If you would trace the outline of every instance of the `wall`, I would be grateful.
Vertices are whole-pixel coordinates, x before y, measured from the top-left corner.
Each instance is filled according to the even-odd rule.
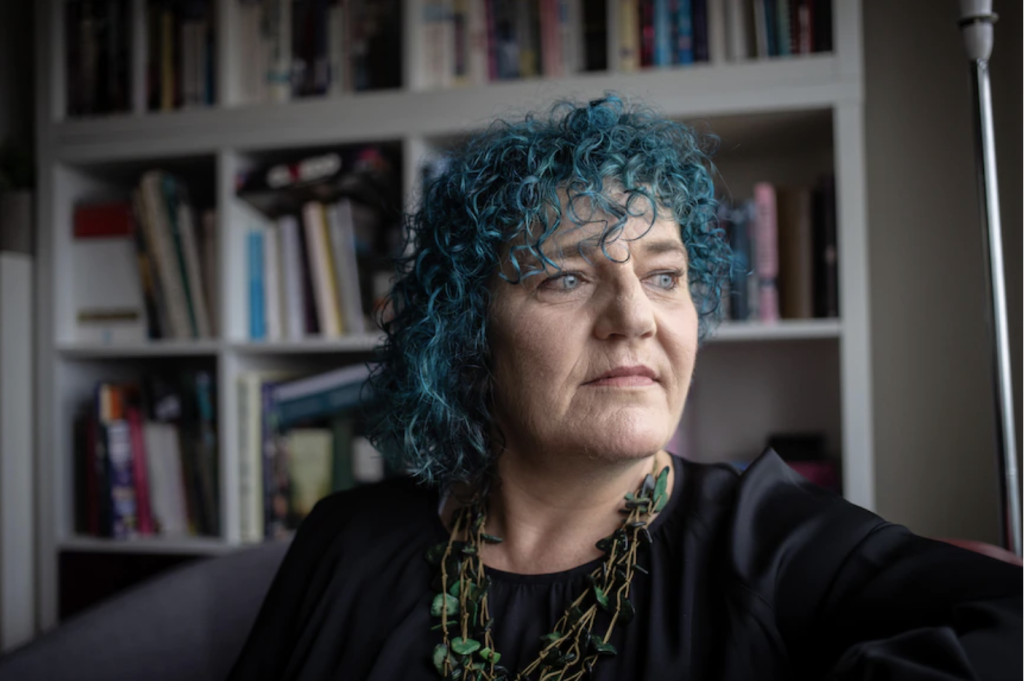
[[[877,499],[878,513],[923,535],[965,537],[998,543],[998,475],[996,464],[992,377],[986,321],[984,266],[974,160],[970,77],[959,31],[956,2],[864,0],[866,135]],[[996,1],[995,12],[1010,12],[997,26],[994,58],[998,160],[1003,197],[1011,308],[1014,312],[1018,442],[1020,429],[1021,212],[1019,198],[1021,155],[1020,6],[1014,0]]]

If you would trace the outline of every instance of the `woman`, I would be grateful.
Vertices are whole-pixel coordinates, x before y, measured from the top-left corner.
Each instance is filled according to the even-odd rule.
[[[413,475],[323,499],[300,528],[233,673],[235,679],[372,679],[501,678],[692,679],[887,678],[891,679],[1020,678],[1021,571],[1014,567],[914,535],[801,480],[769,449],[741,476],[730,467],[693,464],[664,451],[683,410],[699,344],[715,320],[721,283],[728,275],[729,255],[713,223],[715,204],[708,157],[691,130],[611,97],[583,105],[559,104],[547,116],[497,124],[453,154],[410,221],[411,248],[393,288],[383,359],[372,381],[378,404],[377,443],[396,467]]]

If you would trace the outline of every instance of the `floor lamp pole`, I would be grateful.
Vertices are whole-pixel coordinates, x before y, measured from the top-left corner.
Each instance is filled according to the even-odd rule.
[[[988,64],[994,41],[993,25],[998,17],[991,12],[992,0],[960,0],[960,26],[971,68],[975,105],[975,142],[983,236],[986,253],[985,263],[988,276],[987,297],[990,304],[990,336],[994,342],[993,364],[996,396],[997,442],[1001,451],[1002,497],[1002,539],[1006,548],[1021,556],[1021,510],[1019,498],[1014,416],[1005,284],[989,70]]]

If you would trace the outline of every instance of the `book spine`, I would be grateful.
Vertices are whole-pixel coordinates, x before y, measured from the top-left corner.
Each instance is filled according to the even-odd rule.
[[[184,186],[179,186],[177,207],[178,213],[177,223],[180,227],[182,250],[184,256],[185,274],[188,285],[189,298],[192,304],[196,329],[196,336],[200,338],[209,338],[211,334],[210,318],[206,303],[208,295],[206,283],[203,279],[194,222],[194,213]]]
[[[357,407],[360,403],[360,397],[363,384],[360,382],[335,386],[325,391],[291,400],[275,400],[275,406],[279,427],[284,428],[308,419],[313,419],[331,416],[340,412]]]
[[[675,63],[684,65],[693,63],[694,59],[693,40],[692,8],[691,0],[677,0],[675,22],[676,48]]]
[[[183,232],[180,217],[180,203],[182,199],[177,182],[173,177],[163,175],[162,189],[165,209],[170,230],[171,243],[182,288],[187,314],[189,338],[198,338],[198,323],[195,304],[196,292],[192,291]]]
[[[268,95],[272,102],[285,102],[291,100],[292,86],[292,37],[291,18],[292,0],[269,0],[267,7],[267,25],[269,45],[269,58],[267,78]]]
[[[618,22],[619,41],[618,70],[625,73],[637,71],[640,66],[640,26],[639,22],[640,0],[608,0],[618,2],[619,9]]]
[[[265,330],[267,340],[275,341],[283,339],[282,309],[281,302],[281,276],[280,233],[275,225],[269,225],[263,232],[263,275],[265,319]]]
[[[756,242],[756,272],[758,280],[759,306],[759,320],[764,323],[773,323],[779,320],[779,305],[777,284],[779,260],[778,255],[778,238],[776,218],[776,198],[774,186],[767,183],[758,183],[754,188],[756,211],[755,236]]]
[[[263,460],[264,520],[264,535],[267,540],[281,537],[285,530],[285,519],[287,511],[288,488],[287,469],[283,456],[278,456],[278,446],[275,433],[276,429],[273,398],[273,385],[265,382],[261,388],[261,448]]]
[[[331,4],[328,13],[327,22],[328,26],[327,30],[329,74],[329,82],[328,91],[331,96],[338,96],[348,91],[345,76],[348,44],[346,38],[347,25],[346,16],[346,4],[340,0]]]
[[[137,407],[130,407],[127,412],[127,423],[129,432],[131,452],[131,471],[135,486],[135,491],[139,533],[143,535],[152,535],[155,531],[152,515],[150,487],[146,461],[147,457],[143,432],[142,414]]]
[[[560,53],[558,61],[559,71],[559,76],[571,75],[579,70],[579,57],[578,36],[580,24],[578,15],[573,16],[574,6],[578,9],[578,5],[571,0],[555,0],[556,5],[558,42],[560,49]]]
[[[815,239],[814,252],[815,261],[814,286],[814,316],[821,318],[837,318],[839,314],[838,263],[834,177],[826,176],[821,180],[815,193],[817,206],[814,224]]]
[[[646,68],[652,66],[654,58],[654,11],[653,4],[654,0],[639,0],[639,15],[638,19],[639,25],[639,42],[640,68]]]
[[[486,0],[468,0],[467,13],[467,57],[468,79],[469,84],[479,86],[486,84],[489,79],[489,63]]]
[[[791,30],[791,11],[792,5],[791,0],[775,0],[775,17],[776,43],[779,56],[790,56],[792,53]]]
[[[324,336],[333,337],[341,335],[341,328],[338,317],[338,309],[333,282],[330,273],[330,256],[329,247],[324,238],[325,233],[322,204],[311,202],[305,205],[303,209],[304,226],[307,246],[308,265],[313,278],[313,288],[321,332]]]
[[[339,286],[343,296],[342,307],[345,313],[346,327],[351,334],[360,334],[365,333],[364,313],[356,248],[355,219],[351,199],[342,199],[335,207],[338,223],[339,242],[341,251],[340,258],[341,265],[337,269],[339,276]]]
[[[705,63],[709,61],[709,40],[707,0],[692,0],[692,16],[694,55],[694,61],[700,63]]]
[[[247,236],[248,250],[250,338],[254,340],[263,340],[267,337],[264,322],[264,309],[265,305],[263,271],[263,234],[258,230],[251,230]]]
[[[195,375],[194,385],[197,410],[197,461],[201,494],[203,499],[204,523],[207,535],[218,535],[220,531],[219,496],[218,491],[219,469],[213,391],[213,379],[207,371],[198,371]]]
[[[294,216],[287,215],[279,218],[277,227],[279,232],[281,249],[283,305],[285,317],[284,329],[288,338],[292,340],[301,339],[305,334],[304,310],[305,306],[302,278],[303,263],[301,257],[301,252],[298,222]]]
[[[744,0],[725,0],[725,8],[724,6],[727,43],[727,58],[731,61],[741,61],[749,58],[747,26]]]
[[[177,265],[168,217],[167,205],[163,197],[162,176],[158,171],[144,175],[141,185],[141,193],[145,216],[143,222],[146,230],[146,240],[154,257],[161,289],[166,299],[170,322],[174,337],[180,339],[191,338],[191,332],[183,281],[180,269]]]
[[[669,66],[672,62],[671,52],[672,22],[670,12],[669,0],[653,0],[653,32],[654,36],[653,65],[660,67]]]
[[[105,423],[106,434],[110,496],[111,520],[112,536],[116,539],[133,539],[137,534],[136,497],[134,482],[132,478],[132,453],[128,425],[123,419]]]

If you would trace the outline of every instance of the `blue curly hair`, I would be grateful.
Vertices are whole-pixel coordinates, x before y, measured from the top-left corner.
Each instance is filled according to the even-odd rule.
[[[718,140],[612,94],[585,104],[558,102],[544,115],[530,114],[514,122],[498,121],[447,156],[442,171],[426,183],[418,210],[406,216],[407,254],[397,261],[397,275],[389,296],[390,319],[381,321],[386,337],[369,383],[376,412],[369,436],[391,465],[428,485],[486,481],[500,449],[491,413],[492,376],[487,333],[491,285],[505,253],[517,280],[557,266],[540,250],[561,224],[601,223],[600,247],[619,236],[629,217],[668,209],[677,221],[689,256],[688,283],[698,314],[702,342],[719,318],[719,299],[731,265],[727,242],[717,224],[711,157]],[[600,220],[589,221],[578,208],[583,201]],[[616,199],[609,198],[609,182],[617,188]],[[520,260],[541,264],[522,269]]]

